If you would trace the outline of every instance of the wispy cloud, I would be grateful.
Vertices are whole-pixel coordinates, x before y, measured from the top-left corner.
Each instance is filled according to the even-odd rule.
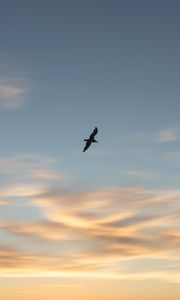
[[[9,185],[2,188],[1,189],[0,195],[3,197],[25,197],[34,196],[42,193],[45,190],[41,187],[43,186],[33,185],[25,185],[21,184],[23,185]]]
[[[60,171],[51,170],[39,169],[37,170],[32,170],[31,174],[32,178],[36,179],[45,180],[61,180],[65,178],[67,176],[63,173],[58,172]]]
[[[19,78],[13,79],[14,80],[8,78],[4,79],[0,79],[0,105],[8,109],[13,109],[21,106],[24,104],[26,95],[28,91],[28,90],[27,86],[23,83],[21,81]]]
[[[11,204],[11,201],[10,201],[6,199],[0,199],[0,206],[3,206]]]
[[[155,132],[136,133],[131,136],[131,140],[145,141],[149,142],[158,143],[168,143],[176,141],[180,139],[180,131],[178,126],[170,126],[159,130],[153,131]]]
[[[158,142],[172,142],[178,140],[180,138],[180,134],[178,129],[175,127],[171,127],[164,129],[157,132],[154,136],[154,140]]]
[[[180,243],[178,222],[180,215],[179,199],[180,195],[180,190],[154,191],[143,188],[131,187],[133,188],[123,188],[119,187],[109,189],[96,189],[79,191],[56,189],[47,189],[41,192],[36,191],[31,194],[32,204],[40,210],[44,220],[25,222],[27,221],[19,222],[18,220],[10,221],[2,221],[0,224],[0,230],[12,235],[14,239],[19,236],[31,240],[38,241],[44,245],[54,245],[54,243],[61,243],[60,255],[50,251],[48,255],[39,257],[39,248],[30,254],[19,251],[15,252],[2,250],[0,257],[2,261],[1,274],[14,274],[21,276],[25,269],[29,276],[38,276],[44,274],[43,276],[72,276],[91,276],[103,278],[103,272],[106,271],[107,277],[140,280],[151,278],[172,281],[174,273],[174,281],[179,281],[179,273],[170,271],[162,272],[158,270],[155,272],[148,269],[146,273],[133,274],[129,273],[123,274],[119,273],[123,261],[133,260],[135,261],[142,258],[157,259],[167,258],[174,260],[178,258]],[[28,196],[30,194],[22,192],[22,195]],[[7,264],[11,271],[8,273]]]
[[[0,57],[0,107],[2,107],[6,109],[15,109],[25,104],[27,99],[27,96],[30,90],[30,83],[28,77],[28,73],[22,70],[23,69],[16,65],[18,64],[13,63],[8,60],[4,58]]]
[[[14,222],[0,222],[0,229],[3,229],[12,233],[15,234],[21,235],[27,237],[38,240],[46,241],[51,240],[68,240],[73,239],[73,234],[69,235],[70,230],[67,230],[67,228],[65,228],[63,224],[50,222],[46,221],[36,222],[27,222],[23,221],[19,222],[18,221]]]
[[[57,159],[49,157],[29,154],[16,154],[18,155],[0,157],[0,167],[1,175],[12,176],[23,178],[23,181],[27,182],[29,180],[37,182],[37,181],[41,182],[48,181],[52,181],[61,180],[67,177],[67,173],[61,172],[55,169],[54,166],[58,161]]]

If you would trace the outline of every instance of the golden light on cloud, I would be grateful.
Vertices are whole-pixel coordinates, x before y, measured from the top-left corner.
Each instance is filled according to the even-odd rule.
[[[4,197],[22,197],[26,196],[26,197],[30,196],[34,196],[40,194],[46,190],[41,187],[42,186],[28,185],[16,185],[12,186],[9,186],[2,188],[1,192],[1,196]]]
[[[40,170],[35,170],[31,172],[32,178],[36,179],[47,180],[61,180],[65,178],[66,177],[65,174],[59,172],[54,170],[38,169]]]
[[[1,191],[3,195],[30,197],[30,202],[32,206],[40,211],[43,219],[39,220],[18,222],[18,220],[0,222],[0,230],[11,235],[14,240],[20,238],[30,242],[33,246],[33,254],[21,249],[19,244],[19,250],[12,250],[7,247],[2,249],[1,256],[1,277],[68,277],[79,278],[84,277],[91,278],[107,278],[115,280],[142,280],[155,279],[171,282],[174,274],[174,282],[179,282],[179,274],[176,270],[170,271],[167,267],[162,271],[153,267],[155,260],[178,260],[178,253],[180,244],[178,232],[179,203],[177,200],[179,196],[179,191],[152,191],[141,188],[117,188],[75,191],[56,189],[39,189],[33,186],[7,188]],[[151,259],[152,264],[150,269],[136,271],[122,267],[125,262],[129,266],[145,259]],[[36,242],[39,245],[37,249]]]

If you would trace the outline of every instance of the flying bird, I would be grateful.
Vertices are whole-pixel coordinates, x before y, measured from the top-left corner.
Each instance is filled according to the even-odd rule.
[[[97,142],[94,138],[98,131],[98,129],[96,126],[94,130],[89,137],[89,139],[84,139],[84,140],[86,143],[85,148],[84,146],[83,152],[84,152],[90,147],[91,143],[96,143]]]

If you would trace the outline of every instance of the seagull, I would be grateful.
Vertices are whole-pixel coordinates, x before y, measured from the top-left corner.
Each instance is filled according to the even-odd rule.
[[[89,139],[84,139],[84,140],[86,143],[85,148],[84,146],[83,152],[84,152],[90,147],[91,143],[93,143],[97,142],[94,138],[98,131],[98,129],[96,126],[94,130],[89,137]]]

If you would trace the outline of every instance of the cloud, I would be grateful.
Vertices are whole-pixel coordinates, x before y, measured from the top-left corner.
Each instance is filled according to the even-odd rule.
[[[21,250],[3,246],[0,246],[0,260],[1,270],[6,269],[15,269],[15,270],[19,268],[20,270],[23,269],[28,269],[35,268],[33,269],[39,268],[39,266],[43,268],[50,268],[51,262],[52,261],[53,261],[57,262],[58,258],[54,256],[54,257],[46,255],[40,255],[26,252]]]
[[[0,222],[0,227],[1,231],[3,229],[12,233],[20,235],[34,239],[45,241],[52,240],[68,240],[73,239],[73,235],[70,235],[69,229],[68,231],[67,228],[62,225],[64,224],[50,222],[46,221],[34,222],[27,222],[23,221],[19,222],[17,221],[11,222],[7,222],[3,221],[5,222]]]
[[[0,222],[0,231],[11,235],[14,241],[19,237],[31,241],[34,245],[33,253],[25,253],[21,250],[17,252],[7,251],[7,257],[3,251],[0,259],[5,260],[1,270],[4,276],[28,274],[32,276],[70,276],[89,276],[103,278],[104,273],[111,278],[121,278],[133,280],[142,280],[152,278],[168,281],[173,280],[172,274],[176,275],[174,281],[179,281],[179,276],[176,271],[168,270],[163,273],[158,270],[150,272],[149,266],[146,273],[132,274],[128,272],[124,274],[120,272],[121,264],[125,261],[136,261],[147,258],[156,260],[164,258],[174,260],[178,259],[180,241],[178,232],[179,226],[180,209],[179,204],[180,190],[151,190],[143,188],[133,187],[125,188],[118,187],[114,188],[81,190],[48,189],[37,192],[31,193],[31,202],[41,213],[43,219],[34,221],[25,221],[21,222],[17,220]]]
[[[12,202],[6,199],[0,199],[0,206],[5,206],[11,204]]]
[[[43,188],[37,185],[11,185],[13,186],[8,186],[1,188],[0,195],[0,196],[5,197],[27,197],[36,195],[41,194],[44,190]]]
[[[11,177],[13,177],[13,179],[23,178],[25,182],[26,181],[30,181],[29,180],[37,182],[37,180],[42,182],[47,181],[58,181],[63,179],[68,176],[68,175],[55,169],[54,168],[54,164],[58,162],[58,160],[54,158],[29,154],[25,154],[21,153],[23,154],[17,154],[12,156],[8,156],[0,157],[0,168],[1,174]]]
[[[5,108],[6,109],[15,109],[25,104],[30,88],[29,83],[29,81],[27,77],[28,73],[21,70],[20,70],[18,66],[13,63],[11,63],[5,59],[1,60],[1,57],[0,60],[0,67],[1,65],[0,72],[0,106]]]
[[[128,281],[137,281],[155,280],[167,282],[172,283],[180,283],[180,272],[175,270],[152,271],[148,271],[144,272],[136,270],[135,272],[127,272],[127,270],[119,271],[115,271],[111,270],[107,271],[101,269],[97,270],[98,264],[95,269],[90,268],[88,264],[84,265],[83,269],[83,263],[75,262],[63,262],[56,256],[38,255],[34,255],[26,253],[21,251],[2,248],[0,246],[0,258],[1,268],[0,277],[7,278],[30,278],[37,277],[44,278],[42,277],[53,278],[62,278],[89,279],[94,280],[101,279],[121,281],[123,280]],[[56,285],[51,287],[56,288]],[[61,286],[57,286],[58,289]]]
[[[179,139],[179,132],[177,128],[173,127],[171,127],[158,131],[155,135],[155,141],[160,142],[171,142],[175,141]]]
[[[179,216],[177,209],[178,205],[177,200],[177,194],[169,191],[163,193],[159,195],[155,192],[150,192],[142,189],[114,189],[93,190],[77,192],[70,192],[59,190],[46,193],[37,197],[35,203],[41,208],[45,218],[52,222],[63,224],[65,228],[72,230],[76,236],[78,235],[86,241],[88,247],[84,247],[84,252],[89,255],[94,255],[104,257],[113,256],[117,259],[132,256],[156,255],[169,253],[177,250],[176,242],[172,242],[170,246],[166,245],[167,239],[161,235],[161,231],[168,226],[170,227],[174,224],[173,233],[177,225],[177,220]],[[171,205],[171,210],[168,211],[168,205]],[[174,200],[174,211],[172,204]],[[91,244],[90,250],[88,245]]]
[[[28,90],[26,86],[24,86],[20,83],[16,82],[16,83],[10,81],[6,79],[7,80],[0,80],[0,105],[8,109],[11,109],[16,108],[23,105],[25,101],[25,96]]]
[[[146,235],[142,232],[149,230],[154,231],[155,228],[166,226],[175,223],[175,219],[176,205],[174,208],[174,213],[166,213],[163,211],[156,213],[155,208],[158,208],[159,203],[166,205],[175,198],[175,194],[163,195],[154,195],[140,189],[135,190],[125,189],[110,189],[108,190],[94,190],[75,192],[60,190],[54,190],[46,192],[42,194],[36,195],[33,201],[40,209],[48,223],[34,224],[34,229],[32,224],[14,224],[9,227],[13,231],[24,233],[29,232],[33,233],[37,235],[41,232],[41,237],[43,236],[42,232],[42,228],[46,229],[46,238],[48,238],[48,234],[54,226],[54,230],[61,229],[61,233],[70,232],[92,242],[96,246],[96,242],[113,250],[118,246],[132,246],[132,249],[137,243],[137,247],[147,248],[147,254],[154,246],[154,251],[162,248],[156,244],[155,238],[161,237],[157,233],[154,237],[154,244],[151,235]],[[149,206],[154,209],[154,213],[149,214]],[[50,234],[49,239],[54,237]],[[111,240],[111,247],[108,245]],[[49,225],[50,231],[47,230]],[[59,238],[55,235],[55,239]],[[127,254],[129,253],[127,247]]]
[[[153,132],[140,133],[136,133],[131,136],[131,140],[146,141],[156,143],[168,143],[173,142],[179,140],[180,136],[180,132],[178,126],[169,126],[171,127],[167,127],[160,130],[157,130]]]
[[[63,173],[57,172],[59,171],[51,170],[40,169],[36,170],[32,170],[31,175],[33,179],[48,180],[61,180],[65,178],[65,174]]]

